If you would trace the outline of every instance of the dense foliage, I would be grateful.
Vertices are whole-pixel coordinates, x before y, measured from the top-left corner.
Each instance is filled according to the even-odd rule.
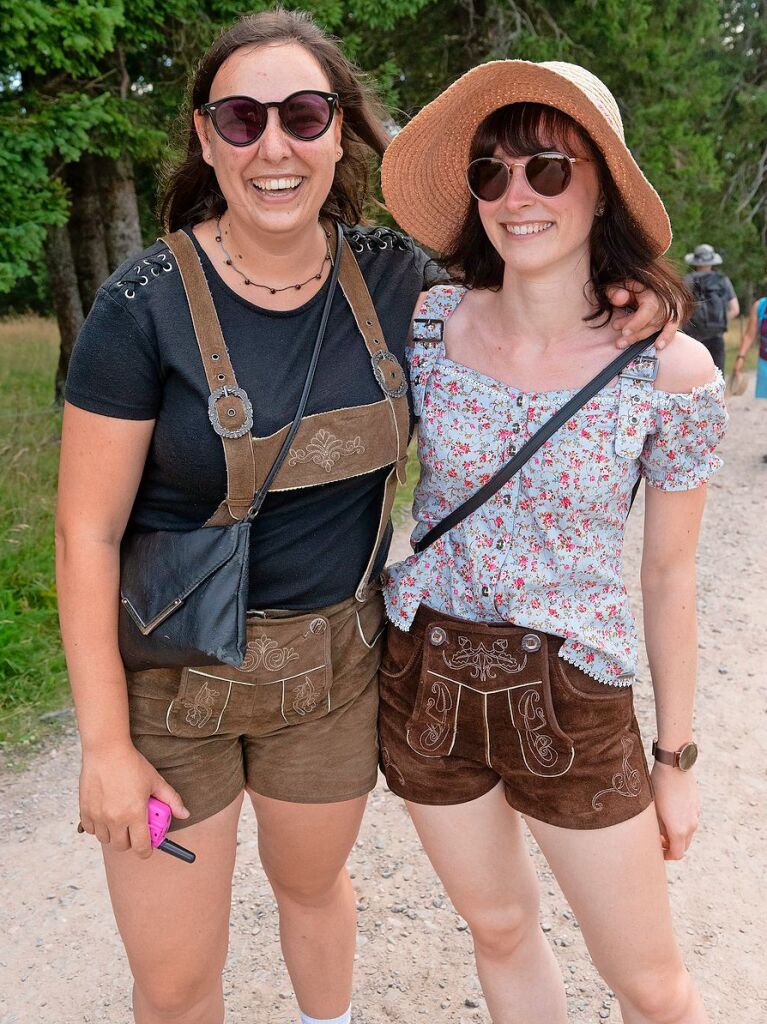
[[[375,0],[314,0],[301,5],[342,38],[350,54],[371,73],[398,120],[418,109],[467,68],[487,58],[567,59],[584,64],[604,79],[620,100],[630,146],[671,210],[677,258],[704,239],[720,248],[742,299],[764,289],[767,217],[767,0]],[[46,304],[42,248],[49,225],[67,223],[71,201],[63,169],[87,155],[130,155],[135,166],[142,224],[148,237],[154,233],[153,206],[158,173],[169,147],[190,67],[220,29],[243,9],[236,0],[41,0],[0,0],[0,237],[0,310]],[[270,6],[255,2],[251,11]]]

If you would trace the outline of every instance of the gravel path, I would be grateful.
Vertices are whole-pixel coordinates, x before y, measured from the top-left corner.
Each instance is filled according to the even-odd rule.
[[[767,404],[747,397],[731,401],[732,422],[723,450],[727,468],[712,481],[700,557],[700,677],[696,732],[702,753],[699,770],[704,802],[703,823],[686,862],[668,868],[677,925],[687,960],[702,990],[713,1022],[767,1020],[763,925],[767,912],[763,814],[766,788],[767,733],[758,727],[764,716],[767,685],[759,637],[764,641],[767,618],[767,562],[764,535],[767,507]],[[76,834],[79,744],[70,725],[21,773],[0,775],[0,937],[0,1024],[126,1024],[130,1021],[128,969],[107,899],[98,844]],[[489,1021],[473,967],[471,940],[465,924],[451,908],[420,848],[402,803],[378,783],[350,862],[360,910],[354,1024],[470,1024]],[[276,912],[258,863],[253,814],[249,807],[242,815],[234,892],[231,950],[225,977],[230,1021],[251,1024],[293,1024],[296,1018],[290,985],[279,955]],[[565,976],[573,1024],[621,1020],[616,1002],[594,972],[574,918],[541,858],[535,853],[543,886],[542,927],[555,947]],[[638,712],[647,747],[653,734],[649,680],[643,663],[637,688]],[[629,578],[638,579],[642,507],[633,513],[625,551]],[[396,552],[406,550],[406,535],[398,532]]]

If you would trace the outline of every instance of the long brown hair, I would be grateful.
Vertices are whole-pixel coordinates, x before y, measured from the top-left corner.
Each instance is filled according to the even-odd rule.
[[[654,254],[653,246],[642,229],[630,216],[601,152],[583,128],[566,114],[553,107],[535,103],[513,103],[495,110],[479,125],[472,142],[469,159],[492,155],[498,145],[511,156],[528,156],[544,151],[553,145],[570,156],[568,143],[575,135],[596,165],[604,204],[604,214],[594,218],[590,241],[591,261],[590,278],[595,310],[585,320],[592,321],[611,314],[613,308],[607,297],[607,288],[631,279],[656,292],[665,318],[686,320],[692,308],[692,298],[677,272],[667,260]],[[443,258],[452,275],[469,287],[497,289],[503,284],[504,261],[486,235],[479,214],[477,200],[472,196],[467,212]]]
[[[176,230],[186,223],[196,223],[222,214],[226,207],[214,170],[203,160],[201,146],[194,127],[193,111],[209,100],[211,86],[216,73],[229,56],[241,48],[297,42],[314,56],[327,76],[331,90],[339,94],[339,104],[343,111],[342,138],[343,155],[336,165],[334,180],[321,212],[349,224],[359,223],[370,188],[371,156],[382,156],[389,138],[382,122],[384,111],[360,72],[344,55],[337,40],[322,31],[307,12],[277,9],[242,17],[219,36],[197,65],[184,114],[183,134],[186,154],[180,163],[166,172],[159,208],[159,219],[170,230]]]

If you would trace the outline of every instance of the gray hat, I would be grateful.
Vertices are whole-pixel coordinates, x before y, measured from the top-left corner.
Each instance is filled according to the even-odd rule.
[[[685,257],[685,261],[689,264],[695,266],[712,266],[719,265],[723,262],[721,257],[712,246],[704,243],[697,246],[693,253],[688,253]]]

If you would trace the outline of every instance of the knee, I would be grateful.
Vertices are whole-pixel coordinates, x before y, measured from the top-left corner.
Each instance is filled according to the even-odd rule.
[[[538,932],[538,901],[537,898],[524,902],[495,906],[488,906],[476,912],[470,912],[466,919],[469,925],[477,952],[491,957],[504,959],[513,955],[522,943]]]
[[[681,965],[674,969],[661,968],[646,971],[636,970],[624,983],[613,986],[621,1003],[631,1007],[636,1015],[653,1024],[685,1024],[693,1018],[697,1001],[694,986],[685,968]]]
[[[268,875],[279,906],[292,903],[306,909],[323,909],[334,904],[340,899],[347,898],[353,901],[353,891],[346,867],[339,872],[329,873],[309,873],[293,876]]]
[[[137,1020],[153,1024],[207,1024],[214,1020],[222,996],[221,971],[214,975],[207,969],[203,975],[170,977],[166,974],[158,971],[156,977],[134,982],[134,1008]]]

